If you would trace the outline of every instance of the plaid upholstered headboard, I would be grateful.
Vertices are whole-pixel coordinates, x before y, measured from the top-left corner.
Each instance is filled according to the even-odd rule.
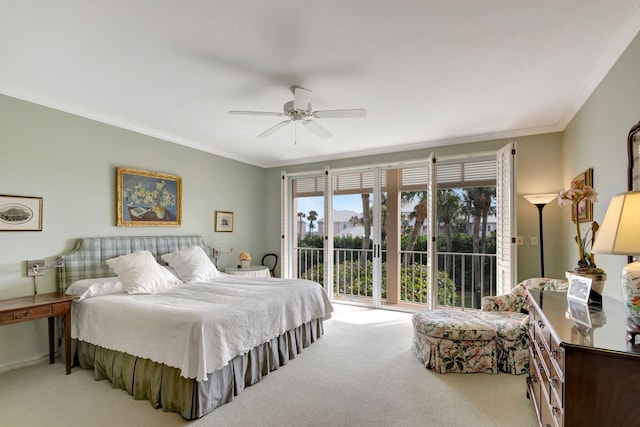
[[[66,254],[62,255],[63,265],[58,271],[58,288],[62,292],[75,281],[83,279],[92,278],[115,276],[113,270],[107,265],[106,260],[118,256],[132,253],[138,250],[146,250],[152,253],[160,264],[166,265],[161,256],[174,251],[194,246],[201,246],[211,259],[212,255],[212,248],[206,245],[202,237],[194,235],[187,236],[127,236],[82,238],[78,240],[73,250]]]

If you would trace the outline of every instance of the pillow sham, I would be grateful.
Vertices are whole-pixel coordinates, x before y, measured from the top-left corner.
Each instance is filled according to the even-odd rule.
[[[107,277],[103,278],[84,279],[76,281],[69,286],[65,292],[66,294],[71,295],[79,296],[78,302],[84,300],[82,299],[103,295],[122,293],[126,293],[125,288],[117,277]]]
[[[176,283],[167,279],[167,270],[157,263],[153,255],[148,251],[137,251],[133,253],[106,260],[107,264],[113,269],[129,294],[141,294],[152,293],[172,288]]]
[[[182,281],[188,283],[199,282],[209,280],[218,277],[219,273],[216,267],[201,247],[197,246],[183,249],[164,255],[161,257],[173,270]]]

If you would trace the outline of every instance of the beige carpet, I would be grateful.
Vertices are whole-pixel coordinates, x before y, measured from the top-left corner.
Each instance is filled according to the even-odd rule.
[[[136,401],[124,391],[112,389],[108,381],[94,382],[92,372],[74,367],[71,375],[65,376],[63,364],[40,364],[0,374],[0,426],[328,426],[536,426],[535,416],[525,393],[525,376],[474,374],[436,374],[425,369],[411,352],[411,314],[335,304],[334,318],[325,323],[325,335],[288,364],[265,377],[260,383],[248,388],[232,402],[217,409],[201,419],[189,422],[174,413],[153,409],[147,401]]]

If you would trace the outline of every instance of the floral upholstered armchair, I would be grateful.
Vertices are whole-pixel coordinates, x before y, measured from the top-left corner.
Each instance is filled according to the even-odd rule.
[[[566,292],[568,288],[568,282],[564,279],[532,278],[520,283],[507,294],[503,295],[486,297],[482,298],[482,311],[477,315],[496,327],[496,336],[497,364],[500,371],[515,374],[527,373],[529,369],[528,308],[527,289],[537,289],[551,291]]]
[[[494,296],[490,296],[482,298],[482,311],[494,311],[499,312],[503,311],[528,313],[527,294],[527,289],[534,289],[561,292],[567,292],[568,288],[568,281],[565,279],[531,278],[523,281],[513,288],[510,293],[504,295]]]

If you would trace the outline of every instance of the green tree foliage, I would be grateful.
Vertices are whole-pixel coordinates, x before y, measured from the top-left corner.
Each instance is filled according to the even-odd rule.
[[[334,270],[334,292],[342,295],[364,297],[373,297],[373,267],[370,260],[363,269],[357,261],[350,260],[338,264]],[[429,290],[426,266],[421,264],[412,264],[406,267],[402,265],[400,274],[401,278],[401,300],[422,303],[426,303]],[[457,304],[458,295],[455,284],[445,272],[438,272],[438,304],[453,306]],[[319,277],[323,277],[323,264],[319,264],[305,272],[301,278],[315,280]],[[383,264],[381,291],[382,298],[386,298],[387,293],[386,270],[386,263]]]

